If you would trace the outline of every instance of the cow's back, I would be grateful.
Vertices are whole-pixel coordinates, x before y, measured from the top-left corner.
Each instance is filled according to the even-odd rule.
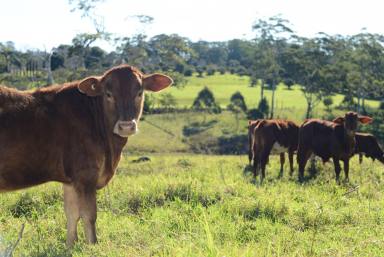
[[[316,119],[312,119],[304,122],[301,126],[299,130],[299,143],[301,147],[310,149],[312,151],[324,161],[328,161],[332,154],[339,151],[342,146],[344,138],[343,135],[343,128],[341,125],[335,124],[332,122]]]
[[[85,108],[88,104],[83,101],[90,101],[90,99],[77,93],[76,87],[67,87],[65,92],[60,91],[62,87],[53,87],[28,93],[5,88],[0,91],[0,107],[2,111],[0,115],[0,190],[12,190],[44,183],[49,181],[70,182],[72,177],[83,167],[86,171],[87,156],[104,162],[103,150],[100,143],[100,137],[95,132],[98,128],[92,125],[94,121],[92,106]]]
[[[294,123],[293,121],[285,120],[275,120],[276,126],[274,126],[274,129],[276,140],[279,144],[292,150],[296,150],[298,145],[299,126]]]

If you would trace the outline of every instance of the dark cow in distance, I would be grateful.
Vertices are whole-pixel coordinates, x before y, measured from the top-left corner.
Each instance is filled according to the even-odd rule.
[[[361,116],[354,112],[347,112],[344,117],[339,117],[332,121],[329,121],[317,119],[307,119],[301,126],[299,132],[299,143],[297,157],[299,168],[299,181],[303,182],[304,170],[307,162],[312,153],[320,157],[325,162],[332,158],[334,163],[336,177],[336,181],[339,182],[339,177],[341,169],[339,161],[342,160],[344,164],[345,179],[348,180],[349,166],[349,160],[355,152],[355,144],[356,146],[355,134],[358,123],[366,124],[371,122],[372,118],[365,116]]]
[[[261,169],[261,175],[260,179],[261,183],[265,177],[265,172],[266,164],[268,163],[270,154],[279,154],[281,167],[280,170],[280,177],[283,173],[283,168],[285,161],[285,152],[288,152],[290,167],[290,173],[292,176],[293,170],[293,155],[297,148],[298,136],[299,127],[294,122],[286,120],[272,120],[260,119],[262,120],[249,121],[249,144],[250,148],[249,157],[249,161],[253,160],[253,173],[255,178],[258,174],[260,167]]]
[[[162,74],[143,75],[137,68],[126,65],[120,65],[109,70],[102,76],[94,76],[86,78],[79,82],[74,82],[42,88],[35,91],[23,92],[5,87],[0,87],[0,191],[8,191],[20,189],[37,185],[51,181],[63,182],[64,194],[64,207],[67,220],[67,245],[72,246],[77,237],[77,225],[80,217],[84,222],[86,240],[89,244],[97,242],[95,229],[96,217],[96,190],[104,187],[112,179],[119,161],[122,150],[128,141],[128,137],[136,133],[139,120],[142,112],[145,90],[157,92],[172,84],[172,79]]]
[[[367,157],[368,157],[374,160],[379,160],[380,162],[384,164],[384,153],[377,141],[376,137],[371,134],[367,133],[356,132],[355,137],[356,142],[355,151],[356,154],[359,154],[359,162],[362,163],[362,160],[363,154]]]

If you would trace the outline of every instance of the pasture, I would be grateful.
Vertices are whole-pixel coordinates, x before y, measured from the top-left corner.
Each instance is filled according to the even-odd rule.
[[[179,154],[152,156],[152,162],[134,164],[130,162],[137,157],[124,154],[116,176],[109,185],[98,193],[98,228],[99,244],[92,246],[84,244],[84,236],[80,228],[80,241],[71,252],[65,248],[65,220],[63,211],[61,186],[55,182],[26,190],[4,194],[0,197],[1,252],[16,241],[21,225],[25,223],[25,229],[21,239],[14,252],[14,256],[77,256],[382,256],[384,249],[384,210],[383,185],[384,177],[381,166],[366,159],[360,167],[355,157],[352,161],[351,182],[340,186],[334,182],[333,166],[328,164],[320,168],[316,176],[311,179],[307,173],[307,183],[297,184],[297,171],[291,179],[285,172],[283,179],[278,179],[278,158],[274,157],[267,169],[266,183],[262,186],[253,183],[250,174],[243,171],[248,161],[246,156],[214,156]]]
[[[170,93],[175,96],[179,107],[190,107],[198,93],[201,90],[206,86],[212,91],[217,102],[224,108],[228,105],[231,95],[237,91],[241,92],[244,97],[248,108],[256,108],[260,100],[260,86],[250,87],[250,78],[247,76],[241,76],[234,74],[217,74],[210,76],[205,76],[201,78],[196,76],[189,77],[186,85],[180,89],[174,87],[159,93],[161,94]],[[305,115],[307,105],[301,89],[298,85],[292,86],[290,90],[284,84],[279,84],[276,90],[275,97],[276,97],[275,108],[276,108],[275,113],[276,117],[294,119],[292,120],[302,121]],[[344,96],[340,94],[332,94],[333,104],[331,107],[333,109],[341,103]],[[324,114],[324,106],[321,101],[316,107],[314,112],[314,116],[320,116]],[[378,101],[367,100],[366,105],[376,108],[380,105]],[[264,95],[270,104],[272,91],[265,88]]]
[[[116,175],[109,185],[98,192],[98,209],[97,232],[99,241],[97,245],[85,245],[83,227],[79,226],[80,240],[71,251],[65,247],[66,233],[62,189],[59,183],[50,183],[25,190],[1,194],[0,201],[0,256],[5,255],[18,239],[21,226],[25,223],[25,228],[14,251],[14,256],[381,256],[384,251],[384,195],[383,190],[384,176],[382,164],[367,159],[359,166],[356,156],[351,160],[350,182],[337,185],[334,180],[333,164],[318,164],[316,175],[310,176],[306,172],[306,182],[302,184],[297,183],[297,164],[293,178],[289,177],[286,164],[284,178],[278,179],[279,162],[275,155],[267,167],[265,184],[255,183],[246,168],[248,161],[247,155],[213,155],[220,145],[222,138],[236,139],[246,136],[247,119],[241,115],[238,126],[233,114],[227,111],[217,115],[193,112],[146,115],[139,125],[140,133],[129,139]],[[210,87],[222,108],[227,105],[232,94],[237,91],[242,92],[249,108],[255,108],[259,100],[260,87],[250,88],[247,77],[227,74],[218,75],[201,78],[192,77],[184,88],[165,90],[175,95],[179,107],[190,107],[198,92],[205,86]],[[301,91],[296,85],[291,91],[281,84],[276,91],[276,116],[301,122],[305,114],[306,104]],[[153,161],[142,163],[132,163],[134,159],[143,155],[149,156]],[[341,102],[343,95],[333,95],[335,107]],[[321,116],[325,108],[320,104],[315,112]],[[367,101],[370,106],[377,107],[378,101]],[[271,91],[265,89],[265,95],[270,99]],[[334,110],[335,115],[344,111]],[[232,141],[225,141],[230,145]]]

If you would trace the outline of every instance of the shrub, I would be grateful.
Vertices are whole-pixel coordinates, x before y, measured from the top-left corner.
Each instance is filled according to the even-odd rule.
[[[244,112],[246,112],[247,108],[244,98],[240,92],[238,91],[231,96],[230,101],[232,105],[236,106],[242,110]]]
[[[263,115],[263,117],[266,117],[268,115],[269,111],[269,107],[267,99],[264,97],[265,98],[261,99],[258,105],[258,109]]]
[[[184,73],[184,77],[185,76],[189,77],[193,75],[193,69],[189,67],[190,68],[185,69]]]
[[[214,113],[218,113],[222,112],[220,107],[216,102],[213,93],[206,87],[203,88],[198,94],[196,98],[193,103],[192,108],[198,110],[203,110]]]
[[[248,110],[247,115],[247,119],[252,120],[260,119],[264,118],[264,114],[258,109],[257,108],[253,108],[253,109]]]
[[[163,93],[165,94],[161,94],[159,98],[159,103],[161,107],[166,109],[169,110],[174,109],[176,107],[177,103],[176,98],[170,93]]]

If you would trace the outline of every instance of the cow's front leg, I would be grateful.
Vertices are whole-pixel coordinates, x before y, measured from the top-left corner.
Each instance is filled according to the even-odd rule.
[[[349,181],[349,159],[345,159],[344,161],[343,159],[344,164],[343,169],[344,167],[345,179],[347,181]]]
[[[285,153],[280,153],[280,169],[279,178],[283,177],[284,166],[285,162]]]
[[[292,176],[294,171],[293,164],[293,159],[294,151],[289,150],[291,151],[288,152],[289,162],[290,167],[290,171],[289,175]]]
[[[339,159],[338,159],[334,157],[333,156],[334,168],[335,168],[336,182],[339,184],[340,183],[339,178],[341,169],[339,161]]]
[[[85,234],[87,242],[93,244],[97,242],[96,231],[97,208],[96,203],[96,187],[91,187],[90,185],[86,185],[85,188],[78,189],[79,198],[79,202],[80,216],[83,221],[84,225]]]
[[[66,184],[63,185],[64,193],[64,207],[65,213],[67,220],[67,238],[66,243],[68,247],[72,247],[77,239],[78,239],[77,234],[77,225],[80,218],[80,215],[78,201],[78,197],[77,193],[75,189],[72,185]]]

